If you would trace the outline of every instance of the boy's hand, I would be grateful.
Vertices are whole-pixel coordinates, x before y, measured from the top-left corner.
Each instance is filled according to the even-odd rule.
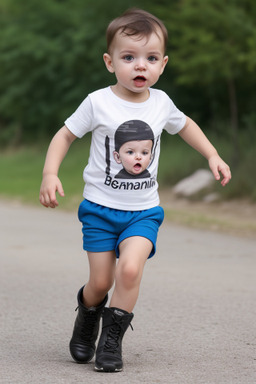
[[[49,207],[54,208],[59,205],[59,204],[56,197],[56,192],[58,192],[61,197],[64,197],[64,191],[61,182],[57,176],[55,175],[45,175],[43,178],[40,190],[40,196],[39,194],[40,203],[44,206],[48,208]]]
[[[222,174],[223,178],[221,181],[221,184],[223,187],[230,181],[231,177],[231,172],[229,166],[222,160],[218,154],[214,155],[209,158],[209,166],[216,180],[220,180],[220,173]]]

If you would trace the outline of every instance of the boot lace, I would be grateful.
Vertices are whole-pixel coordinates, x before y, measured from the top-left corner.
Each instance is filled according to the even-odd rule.
[[[92,311],[90,312],[89,312],[86,318],[86,322],[83,327],[82,325],[80,328],[80,333],[83,339],[83,341],[84,343],[89,342],[89,344],[92,338],[93,340],[93,334],[95,326],[95,325],[97,322],[97,315],[96,311]],[[76,311],[78,308],[77,306]]]
[[[107,339],[104,346],[104,351],[109,351],[107,352],[115,353],[119,346],[120,334],[122,330],[122,326],[123,322],[122,320],[117,321],[113,315],[112,319],[113,321],[113,325],[109,330],[108,334]],[[133,328],[131,324],[129,324],[132,330],[133,330]]]

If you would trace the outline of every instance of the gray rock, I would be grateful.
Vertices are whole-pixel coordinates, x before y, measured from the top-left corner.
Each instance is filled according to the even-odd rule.
[[[207,195],[203,197],[203,201],[206,203],[211,203],[219,200],[220,198],[220,194],[216,193],[212,192],[214,193],[207,194]]]
[[[209,170],[203,169],[199,169],[194,173],[190,176],[184,179],[179,182],[174,186],[173,191],[176,195],[180,195],[186,197],[190,197],[204,189],[207,188],[211,187],[214,181],[215,180],[213,175]]]

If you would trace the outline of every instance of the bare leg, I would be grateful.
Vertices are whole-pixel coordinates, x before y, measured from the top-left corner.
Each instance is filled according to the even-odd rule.
[[[117,307],[131,313],[136,303],[139,293],[140,284],[145,263],[152,249],[152,245],[151,241],[143,237],[137,236],[130,237],[121,242],[119,247],[120,257],[116,268],[115,281],[115,287],[110,304],[110,307]]]
[[[84,305],[88,308],[93,306],[97,306],[101,303],[112,286],[114,281],[115,272],[116,266],[116,255],[114,251],[110,251],[108,252],[88,252],[88,257],[90,269],[89,281],[85,286],[83,292],[83,299]]]
[[[84,289],[78,292],[78,311],[74,326],[73,333],[69,346],[71,355],[76,362],[81,363],[88,363],[94,356],[99,328],[100,319],[107,301],[107,297],[106,294],[113,284],[116,261],[116,257],[115,252],[92,253],[88,252],[89,263],[90,267],[90,275],[88,284],[86,285]]]

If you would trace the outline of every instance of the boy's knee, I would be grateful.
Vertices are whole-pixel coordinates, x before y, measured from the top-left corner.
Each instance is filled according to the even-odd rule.
[[[138,283],[140,275],[140,272],[138,266],[134,263],[126,263],[123,265],[121,265],[119,269],[117,278],[119,278],[124,285],[127,286],[133,286],[133,285]]]
[[[99,278],[101,277],[94,279],[91,281],[91,285],[94,291],[94,293],[100,296],[101,295],[108,292],[111,288],[113,284],[113,279],[111,278]]]

